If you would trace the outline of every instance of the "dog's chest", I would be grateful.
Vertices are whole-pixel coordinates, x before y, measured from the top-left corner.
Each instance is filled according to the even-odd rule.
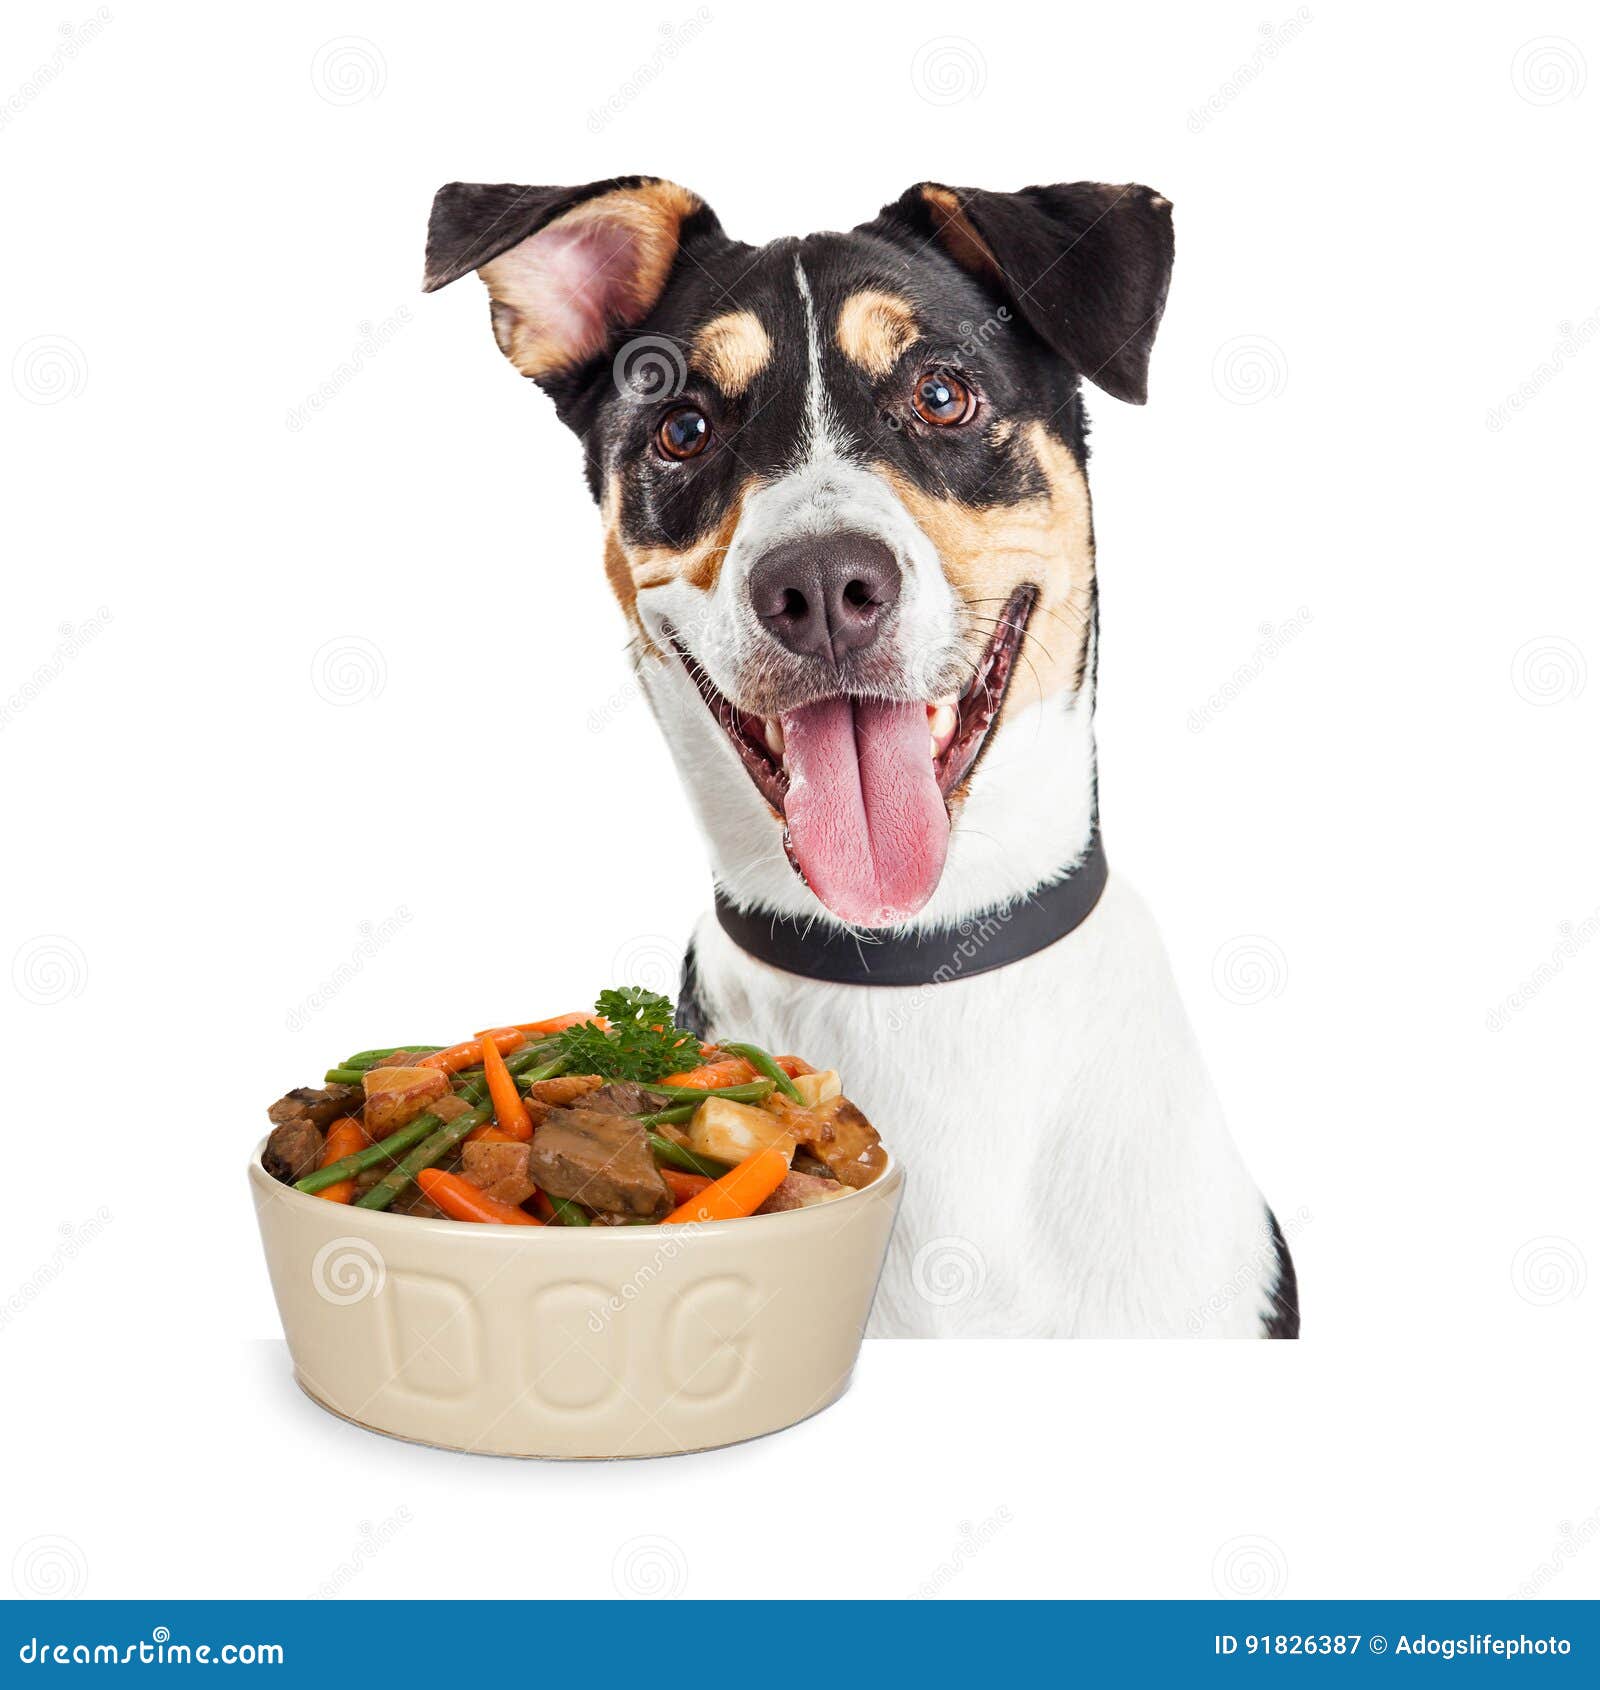
[[[870,1329],[885,1336],[1184,1335],[1201,1325],[1213,1335],[1254,1334],[1271,1284],[1271,1262],[1260,1258],[1265,1211],[1228,1138],[1153,928],[1139,901],[1113,880],[1093,917],[1069,938],[1027,960],[949,984],[919,988],[847,987],[805,980],[751,959],[708,918],[696,933],[696,960],[712,1033],[752,1036],[839,1069],[845,1085],[907,1167],[907,1190]],[[1226,1284],[1232,1297],[1219,1314],[1215,1292]]]

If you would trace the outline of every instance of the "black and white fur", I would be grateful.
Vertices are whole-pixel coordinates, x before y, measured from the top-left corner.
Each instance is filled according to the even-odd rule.
[[[584,442],[587,472],[605,520],[607,570],[631,624],[639,674],[694,804],[721,893],[737,906],[837,924],[786,850],[781,756],[762,761],[761,723],[829,693],[937,701],[981,673],[1001,602],[1019,591],[1030,608],[1009,689],[990,720],[960,695],[978,744],[946,773],[951,835],[938,887],[898,927],[943,927],[1010,903],[1072,871],[1098,824],[1093,723],[1097,641],[1081,377],[1139,403],[1173,256],[1169,205],[1146,188],[1073,184],[1000,195],[923,183],[858,230],[753,248],[730,240],[696,197],[650,177],[571,188],[451,185],[435,201],[426,286],[438,287],[475,268],[489,286],[501,349],[550,394]],[[707,1035],[740,1033],[833,1065],[909,1170],[908,1191],[870,1328],[881,1336],[1297,1337],[1296,1279],[1283,1238],[1232,1143],[1148,910],[1114,871],[1095,912],[1065,939],[1009,966],[927,987],[844,986],[805,979],[753,959],[707,915],[686,956],[680,1019]],[[828,544],[863,536],[896,570],[895,595],[866,649],[820,658],[779,648],[752,592],[752,575],[778,548]],[[926,428],[904,397],[928,369],[953,370],[981,401],[971,428]],[[712,447],[687,464],[657,450],[665,416],[688,405],[705,421]],[[663,392],[624,377],[630,349],[682,359]]]

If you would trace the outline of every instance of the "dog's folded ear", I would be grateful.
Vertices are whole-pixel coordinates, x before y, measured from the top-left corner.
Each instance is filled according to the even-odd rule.
[[[423,288],[431,293],[475,269],[490,291],[493,331],[503,352],[520,372],[542,382],[570,374],[606,351],[613,335],[637,325],[657,303],[690,225],[701,235],[718,230],[714,214],[693,194],[669,181],[636,175],[572,187],[453,183],[438,190],[430,217]]]
[[[998,293],[1045,343],[1106,392],[1133,404],[1145,403],[1150,352],[1166,300],[1174,253],[1170,202],[1147,187],[1084,182],[1025,188],[1018,192],[993,192],[924,182],[885,208],[880,221],[907,223],[920,238],[938,242],[961,265]]]

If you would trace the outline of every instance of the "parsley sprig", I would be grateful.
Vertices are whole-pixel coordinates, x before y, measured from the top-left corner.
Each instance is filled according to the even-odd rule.
[[[695,1062],[699,1047],[696,1037],[673,1026],[673,1006],[667,998],[642,987],[632,986],[603,990],[596,1001],[596,1013],[610,1023],[609,1033],[592,1021],[566,1029],[560,1036],[561,1054],[568,1059],[568,1072],[597,1074],[606,1078],[648,1083]]]

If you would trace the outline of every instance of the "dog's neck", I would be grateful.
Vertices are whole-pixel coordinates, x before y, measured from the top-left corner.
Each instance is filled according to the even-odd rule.
[[[1004,715],[973,776],[970,793],[955,818],[946,866],[934,896],[914,918],[893,931],[903,936],[971,923],[1073,873],[1097,835],[1097,806],[1094,708],[1096,631],[1092,622],[1082,682],[1075,692],[1029,700],[1027,664],[1020,666]],[[700,699],[666,698],[661,687],[650,685],[651,698],[680,767],[706,839],[719,898],[735,908],[843,931],[800,880],[784,853],[771,815],[741,771],[730,781],[723,746],[708,732]]]

